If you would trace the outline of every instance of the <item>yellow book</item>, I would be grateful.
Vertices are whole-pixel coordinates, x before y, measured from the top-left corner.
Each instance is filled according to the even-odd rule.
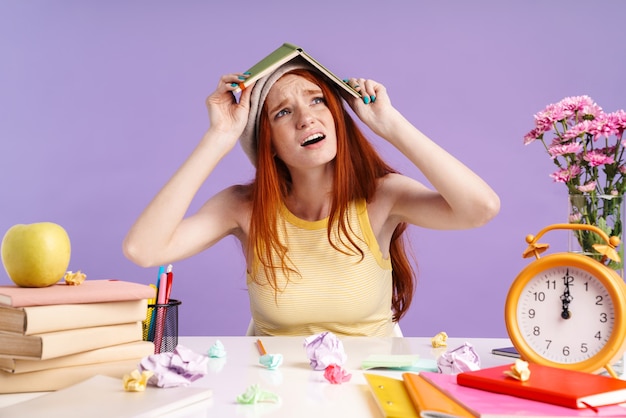
[[[375,374],[363,373],[375,398],[376,402],[385,418],[420,418],[420,417],[409,396],[405,388],[403,381],[391,377]]]
[[[20,307],[0,306],[0,331],[29,335],[73,329],[135,322],[145,319],[148,305],[146,298],[136,300],[87,303],[64,304]]]
[[[0,357],[17,358],[40,360],[49,359],[129,342],[142,340],[142,331],[141,320],[132,323],[66,330],[32,335],[27,335],[0,333]]]
[[[35,360],[8,358],[4,358],[0,357],[0,370],[11,373],[20,374],[49,369],[102,363],[125,360],[140,359],[154,353],[154,344],[149,341],[135,341],[69,355],[45,360]]]

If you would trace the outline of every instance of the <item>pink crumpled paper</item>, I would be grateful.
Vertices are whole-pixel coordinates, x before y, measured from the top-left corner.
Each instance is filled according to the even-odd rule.
[[[342,342],[331,332],[324,332],[304,339],[304,346],[312,368],[315,370],[325,370],[329,365],[334,364],[341,366],[344,364],[347,358]]]
[[[480,360],[479,356],[472,345],[467,342],[460,346],[442,354],[437,361],[439,371],[444,374],[456,374],[467,371],[471,371],[480,369]]]
[[[351,378],[353,376],[340,366],[336,364],[332,364],[327,366],[324,372],[324,377],[332,384],[340,384],[346,382],[348,382]]]
[[[173,352],[166,352],[147,356],[142,359],[139,365],[140,372],[147,370],[154,372],[153,376],[149,379],[148,384],[163,388],[185,386],[207,374],[208,357],[198,354],[182,345],[178,345]]]

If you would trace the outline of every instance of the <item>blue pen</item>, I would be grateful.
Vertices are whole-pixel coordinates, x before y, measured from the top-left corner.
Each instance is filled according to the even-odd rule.
[[[150,341],[154,341],[154,328],[156,312],[156,309],[153,309],[152,311],[149,331],[148,336],[148,340]],[[157,287],[157,294],[155,300],[155,305],[158,300],[158,293],[160,289],[160,283],[161,275],[166,272],[165,271],[165,266],[160,266],[158,272],[156,287]]]

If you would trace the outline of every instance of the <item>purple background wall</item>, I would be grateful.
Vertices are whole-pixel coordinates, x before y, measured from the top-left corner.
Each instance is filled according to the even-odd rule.
[[[193,148],[209,124],[203,101],[213,90],[221,73],[244,70],[285,41],[299,44],[341,76],[364,76],[384,82],[395,105],[418,127],[484,177],[499,193],[503,204],[500,215],[484,228],[466,231],[433,231],[411,228],[411,239],[419,264],[419,282],[412,309],[401,324],[406,336],[431,336],[442,330],[453,336],[506,337],[502,309],[510,283],[527,262],[521,259],[525,236],[549,224],[566,220],[566,188],[547,177],[554,168],[540,145],[522,146],[522,136],[533,127],[533,114],[566,96],[588,94],[609,112],[626,107],[625,2],[617,1],[389,1],[318,0],[314,2],[206,1],[33,1],[5,0],[0,3],[0,234],[16,223],[51,221],[66,227],[73,245],[70,269],[85,271],[90,279],[113,277],[147,284],[156,280],[157,269],[141,269],[123,258],[121,240],[137,215]],[[203,254],[175,264],[176,280],[172,296],[182,300],[179,329],[182,335],[243,335],[249,319],[243,259],[236,241],[230,237]],[[219,166],[192,209],[216,191],[232,183],[249,181],[254,171],[238,146]],[[392,164],[408,175],[422,178],[397,152],[373,137],[374,143]],[[556,232],[545,237],[555,251],[566,250],[567,235]],[[12,283],[2,269],[0,284]]]

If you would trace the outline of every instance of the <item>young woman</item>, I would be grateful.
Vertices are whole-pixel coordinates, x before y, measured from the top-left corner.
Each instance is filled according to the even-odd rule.
[[[194,151],[145,209],[127,235],[123,246],[126,257],[144,268],[170,263],[199,253],[230,234],[240,240],[247,264],[247,281],[255,335],[309,335],[328,330],[340,335],[391,336],[396,322],[407,312],[413,296],[414,276],[401,239],[408,224],[437,229],[461,229],[482,226],[499,212],[499,197],[477,175],[415,128],[392,105],[384,86],[372,80],[352,78],[347,82],[362,94],[363,99],[345,99],[361,121],[405,155],[425,176],[435,190],[396,172],[381,159],[343,107],[342,98],[331,82],[307,64],[290,62],[242,92],[238,102],[233,92],[245,73],[222,75],[217,88],[206,100],[211,125]],[[234,147],[238,139],[257,170],[252,184],[231,186],[208,199],[196,214],[184,217],[193,198],[220,160]]]

